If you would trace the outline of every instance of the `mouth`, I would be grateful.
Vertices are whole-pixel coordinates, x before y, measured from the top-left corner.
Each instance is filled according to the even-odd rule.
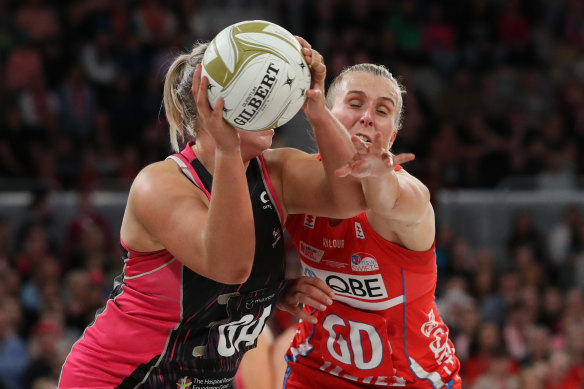
[[[355,135],[361,140],[366,143],[368,144],[372,144],[371,139],[364,135],[359,134]]]

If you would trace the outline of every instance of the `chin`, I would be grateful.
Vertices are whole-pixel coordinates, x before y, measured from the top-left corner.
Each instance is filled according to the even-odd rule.
[[[246,149],[249,153],[255,156],[260,154],[271,147],[274,133],[274,129],[269,129],[267,130],[254,132],[248,131],[239,130],[242,148]]]

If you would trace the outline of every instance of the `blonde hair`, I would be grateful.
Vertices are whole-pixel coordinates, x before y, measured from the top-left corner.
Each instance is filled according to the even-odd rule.
[[[347,67],[338,75],[334,78],[329,87],[326,96],[326,104],[329,109],[332,108],[341,84],[347,75],[357,72],[371,74],[371,75],[388,79],[394,87],[397,97],[396,113],[394,122],[397,132],[401,128],[403,108],[403,100],[402,95],[406,93],[405,89],[385,66],[368,63],[362,63]]]
[[[187,54],[182,54],[176,57],[166,73],[164,84],[163,100],[166,118],[169,124],[170,140],[173,149],[178,152],[179,150],[179,141],[186,139],[191,140],[196,138],[197,129],[195,123],[197,112],[196,106],[192,92],[192,79],[197,64],[201,63],[205,51],[208,45],[208,42],[198,42],[194,46],[191,52]]]

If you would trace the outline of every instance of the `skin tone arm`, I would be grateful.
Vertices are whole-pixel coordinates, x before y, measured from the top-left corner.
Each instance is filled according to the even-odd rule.
[[[255,237],[253,216],[245,172],[247,163],[242,160],[240,149],[240,140],[236,131],[222,119],[223,100],[219,100],[213,111],[210,107],[207,98],[207,79],[200,79],[200,65],[194,73],[192,90],[197,104],[201,129],[198,136],[198,142],[208,144],[209,157],[213,162],[213,195],[211,201],[187,179],[173,161],[158,162],[147,167],[138,175],[132,186],[121,230],[121,238],[127,246],[138,251],[153,251],[165,248],[192,270],[204,276],[223,283],[237,284],[245,281],[251,271],[255,248]],[[229,244],[224,243],[225,236],[229,236]]]
[[[276,177],[276,184],[282,197],[286,213],[301,213],[340,218],[351,217],[365,210],[365,201],[361,186],[357,181],[344,179],[335,176],[335,170],[349,161],[355,153],[355,149],[345,128],[332,114],[325,104],[324,91],[324,82],[326,74],[326,68],[319,53],[311,49],[309,44],[301,38],[297,37],[303,48],[303,52],[312,72],[311,89],[306,92],[306,100],[303,109],[313,129],[322,158],[322,163],[313,156],[296,149],[284,148],[269,150],[264,153],[271,176]]]
[[[382,141],[381,133],[377,132],[374,137],[372,144],[368,145],[355,136],[351,138],[358,152],[351,162],[336,173],[342,176],[350,175],[360,178],[368,207],[367,216],[369,222],[376,232],[386,239],[414,251],[423,251],[431,248],[435,235],[435,222],[434,213],[430,200],[429,190],[420,181],[403,170],[395,171],[396,166],[414,158],[412,154],[391,155],[387,148],[381,147],[388,142]]]

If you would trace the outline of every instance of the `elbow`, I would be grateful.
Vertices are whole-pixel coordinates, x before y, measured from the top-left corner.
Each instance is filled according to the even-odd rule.
[[[255,241],[250,244],[240,245],[230,245],[226,244],[222,245],[221,250],[213,250],[200,255],[197,260],[190,262],[198,265],[189,266],[192,270],[202,276],[223,284],[235,285],[243,283],[247,281],[252,271],[255,254]]]
[[[253,262],[247,264],[242,264],[222,266],[216,269],[212,272],[205,274],[201,274],[204,276],[222,284],[235,285],[241,284],[247,281],[251,273],[252,267]]]
[[[247,281],[251,274],[253,266],[255,254],[255,245],[250,245],[247,249],[241,250],[231,258],[233,259],[228,262],[223,264],[218,270],[221,278],[221,282],[227,284],[241,284]]]
[[[227,284],[234,285],[241,284],[247,281],[251,275],[251,271],[252,267],[250,266],[248,267],[234,270],[225,275],[225,279],[220,282]]]

